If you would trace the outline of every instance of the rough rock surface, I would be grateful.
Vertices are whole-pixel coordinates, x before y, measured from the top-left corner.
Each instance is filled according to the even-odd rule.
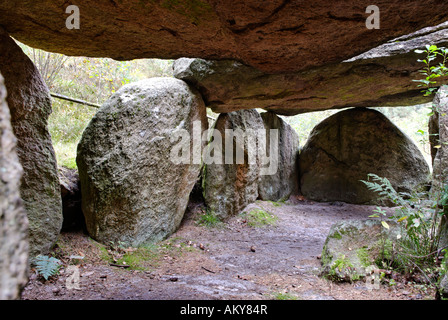
[[[392,244],[397,241],[397,237],[400,229],[395,223],[388,222],[389,230],[383,227],[380,220],[369,220],[346,220],[336,223],[331,227],[323,248],[321,257],[322,267],[322,273],[335,280],[347,281],[358,280],[366,277],[369,273],[369,267],[379,268],[377,261],[392,258]]]
[[[432,0],[396,1],[378,0],[374,3],[380,10],[380,29],[368,29],[365,23],[370,14],[365,9],[373,2],[366,0],[335,1],[331,2],[321,0],[306,2],[298,0],[249,1],[225,0],[164,0],[150,1],[128,0],[119,1],[103,0],[86,0],[77,2],[80,13],[80,29],[66,29],[66,20],[71,15],[65,11],[70,4],[63,0],[23,0],[19,3],[4,0],[0,4],[0,24],[15,38],[34,47],[70,55],[110,57],[115,59],[197,57],[207,59],[234,59],[268,72],[296,71],[351,58],[396,37],[407,34],[428,26],[433,26],[445,21],[448,3]]]
[[[440,281],[439,286],[439,293],[442,299],[448,299],[448,273],[444,275]]]
[[[398,192],[410,191],[428,182],[430,173],[428,165],[416,145],[380,112],[365,108],[354,108],[337,113],[321,122],[313,129],[307,142],[300,153],[300,162],[301,192],[306,198],[319,201],[341,201],[358,204],[369,203],[376,203],[378,195],[370,191],[360,180],[367,180],[369,172],[388,179]]]
[[[447,182],[448,174],[446,165],[448,160],[448,147],[446,143],[448,140],[448,86],[444,85],[439,88],[433,100],[433,107],[434,113],[429,120],[429,132],[430,136],[431,152],[433,163],[432,183],[431,192],[433,193],[435,198],[438,198],[438,194],[442,191]],[[442,220],[439,229],[439,234],[440,238],[439,247],[442,248],[448,245],[448,207],[444,208],[445,213],[442,217]]]
[[[339,63],[332,63],[306,70],[273,74],[267,74],[255,68],[233,61],[208,61],[201,59],[180,58],[174,62],[174,75],[196,86],[203,96],[206,104],[216,112],[228,112],[241,109],[262,108],[279,114],[288,115],[333,108],[338,109],[349,107],[374,107],[414,105],[429,102],[430,98],[423,95],[412,80],[422,78],[418,71],[424,66],[416,60],[424,58],[413,51],[418,48],[423,48],[427,43],[448,46],[448,22],[437,26],[423,29],[411,34],[392,40],[365,53]]]
[[[258,143],[256,147],[245,138],[244,145],[244,163],[238,163],[236,156],[238,152],[234,151],[231,161],[226,161],[224,154],[221,154],[221,164],[217,163],[205,164],[202,177],[203,181],[203,190],[205,202],[208,212],[215,214],[219,219],[224,219],[237,214],[249,204],[255,201],[258,197],[258,188],[261,164],[258,152],[254,153],[250,152],[249,146],[258,148]],[[264,130],[263,121],[259,113],[255,110],[243,110],[234,112],[221,114],[216,121],[214,128],[215,128],[222,138],[222,153],[225,153],[225,145],[231,145],[232,141],[226,140],[225,130],[235,130],[239,129],[248,135],[249,130]],[[213,150],[217,153],[217,147]]]
[[[448,86],[441,86],[434,97],[433,106],[435,109],[434,115],[432,115],[429,121],[429,134],[437,134],[437,136],[434,135],[430,135],[431,141],[431,151],[433,159],[433,182],[432,186],[434,191],[440,190],[448,176],[447,168],[446,164],[448,160],[448,145],[445,144],[448,140]]]
[[[17,138],[17,153],[24,171],[22,178],[20,190],[29,219],[30,247],[30,256],[35,256],[40,253],[46,254],[54,244],[61,229],[62,221],[62,207],[56,159],[50,135],[47,126],[47,121],[51,111],[51,100],[48,88],[41,77],[37,69],[16,43],[0,27],[0,71],[4,77],[8,94],[7,99],[11,115],[11,122],[14,133]]]
[[[10,121],[10,113],[6,101],[6,89],[4,85],[2,75],[0,75],[0,300],[5,300],[18,299],[21,290],[25,285],[27,281],[28,257],[28,221],[20,195],[19,189],[21,176],[23,171],[16,153],[16,139],[13,133]]]
[[[185,82],[172,78],[151,78],[124,86],[107,101],[93,118],[86,129],[78,146],[77,161],[81,183],[82,205],[88,232],[95,239],[104,243],[121,241],[134,245],[160,240],[170,235],[178,228],[185,212],[190,193],[200,173],[200,165],[191,162],[176,164],[172,162],[171,150],[178,145],[177,139],[172,141],[172,133],[182,130],[191,135],[194,121],[201,121],[200,131],[207,127],[206,110],[202,100]],[[187,138],[188,150],[190,149],[190,137]]]
[[[293,194],[298,193],[299,171],[298,165],[299,151],[299,139],[298,135],[292,127],[272,112],[266,112],[261,114],[266,130],[266,148],[270,153],[270,129],[278,130],[277,148],[273,149],[277,152],[276,173],[273,174],[260,175],[259,187],[258,189],[260,199],[274,201],[287,200]]]

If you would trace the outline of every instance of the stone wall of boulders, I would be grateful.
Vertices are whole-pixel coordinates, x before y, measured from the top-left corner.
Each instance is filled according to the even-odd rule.
[[[237,215],[248,205],[258,200],[283,201],[300,192],[307,200],[322,201],[339,201],[361,204],[384,204],[377,201],[378,195],[368,190],[360,180],[366,180],[369,172],[388,178],[396,190],[409,192],[418,187],[425,187],[429,182],[429,167],[416,145],[380,112],[365,108],[355,108],[342,111],[323,121],[315,127],[303,149],[299,151],[299,136],[283,119],[271,112],[260,113],[253,109],[221,113],[208,131],[204,102],[192,85],[178,79],[154,78],[124,86],[106,102],[89,124],[78,147],[78,165],[81,183],[82,205],[89,234],[100,242],[123,241],[136,245],[165,238],[177,229],[183,217],[190,194],[199,179],[208,213],[223,219]],[[187,150],[186,162],[173,163],[173,149],[176,154]],[[187,133],[186,141],[180,136],[174,139],[169,135],[183,130]],[[194,164],[195,155],[201,161]],[[202,124],[195,129],[195,121]]]
[[[283,201],[300,194],[310,201],[341,201],[360,204],[375,203],[376,198],[360,183],[370,172],[389,178],[398,191],[406,191],[428,183],[429,169],[417,146],[381,113],[365,108],[354,108],[340,112],[318,124],[301,151],[297,133],[280,117],[271,111],[261,113],[254,109],[239,110],[220,114],[210,129],[208,125],[205,103],[196,82],[188,80],[188,65],[178,74],[180,78],[153,78],[126,85],[114,94],[101,108],[88,125],[78,146],[77,162],[79,173],[58,169],[46,122],[51,111],[49,92],[36,68],[10,37],[0,31],[0,54],[8,58],[0,61],[0,71],[4,74],[13,131],[17,138],[17,152],[23,171],[20,193],[27,215],[31,256],[49,252],[62,228],[68,229],[83,220],[86,230],[92,238],[104,243],[124,242],[134,246],[164,239],[176,231],[184,216],[192,190],[200,179],[206,210],[221,219],[235,216],[256,200]],[[3,61],[13,61],[14,69]]]
[[[375,195],[369,192],[360,181],[372,173],[389,178],[399,191],[406,191],[428,182],[429,168],[416,146],[381,113],[365,108],[355,108],[339,112],[316,126],[303,149],[299,150],[298,134],[281,118],[273,112],[261,113],[253,109],[221,113],[209,131],[206,115],[206,106],[193,81],[188,81],[188,65],[176,74],[185,80],[173,78],[153,78],[124,86],[105,103],[88,125],[79,144],[77,161],[79,174],[60,169],[57,185],[60,190],[55,200],[41,199],[34,201],[41,204],[53,203],[56,209],[46,211],[49,217],[34,218],[30,204],[29,219],[37,229],[32,239],[47,239],[45,248],[36,246],[35,254],[48,251],[61,228],[67,229],[83,221],[90,236],[101,242],[107,243],[120,241],[135,245],[164,239],[176,231],[182,220],[193,188],[200,179],[203,196],[208,212],[222,219],[236,215],[255,200],[284,201],[300,193],[308,200],[321,201],[342,201],[352,203],[375,203]],[[42,87],[43,103],[34,105],[49,107],[46,101],[47,89]],[[50,165],[53,173],[52,155],[48,153],[44,162]],[[243,132],[243,144],[238,146],[238,132]],[[227,159],[227,143],[234,152]],[[52,174],[40,173],[39,177],[54,178]],[[43,227],[39,227],[39,221],[50,221]],[[255,157],[249,150],[254,143]],[[251,141],[248,132],[256,132]],[[241,148],[242,163],[237,159]],[[46,236],[38,236],[39,230],[44,231]],[[61,207],[64,214],[64,221],[62,225]]]

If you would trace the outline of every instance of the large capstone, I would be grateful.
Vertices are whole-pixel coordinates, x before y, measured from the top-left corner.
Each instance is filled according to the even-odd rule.
[[[13,133],[10,121],[10,114],[8,106],[6,102],[6,90],[3,82],[3,78],[0,74],[0,300],[19,299],[21,290],[27,282],[28,256],[28,220],[23,206],[23,202],[20,197],[20,181],[23,171],[16,152],[16,139]]]
[[[201,93],[206,104],[215,112],[229,112],[242,109],[260,108],[284,115],[290,115],[328,109],[341,109],[349,107],[375,107],[410,106],[429,102],[431,98],[422,94],[412,80],[420,78],[419,71],[422,67],[415,49],[420,49],[429,43],[442,47],[448,45],[448,22],[437,26],[426,28],[405,36],[391,40],[362,54],[347,60],[292,72],[266,73],[255,67],[231,60],[221,60],[209,61],[202,59],[181,58],[174,62],[174,76],[194,85]]]
[[[193,128],[198,136],[207,126],[206,110],[201,97],[183,81],[171,78],[151,78],[124,86],[105,103],[91,121],[86,129],[78,146],[77,161],[81,183],[82,205],[88,231],[93,238],[104,243],[121,241],[134,245],[160,240],[172,234],[180,226],[191,192],[200,172],[200,155],[198,161],[194,161],[198,151],[190,151]]]
[[[233,59],[269,73],[304,70],[330,63],[337,63],[371,49],[391,39],[446,21],[445,13],[448,9],[448,3],[438,0],[404,1],[377,0],[373,2],[356,0],[338,1],[316,0],[312,1],[290,0],[261,1],[257,0],[154,0],[148,1],[126,0],[67,1],[59,0],[0,1],[0,24],[15,38],[33,47],[69,55],[107,57],[126,60],[138,58],[159,58],[198,57],[206,59]],[[377,7],[375,20],[379,23],[380,30],[367,28],[366,24],[373,16],[366,10],[371,4]],[[79,29],[72,29],[74,19],[79,21]]]
[[[203,172],[203,192],[207,210],[219,218],[224,219],[237,214],[248,205],[258,199],[258,188],[261,165],[259,150],[265,150],[265,141],[257,138],[256,132],[264,131],[263,121],[259,113],[255,110],[243,110],[220,115],[216,121],[213,134],[204,159],[205,164]],[[233,150],[232,155],[229,151]]]
[[[15,42],[0,27],[0,71],[5,79],[5,85],[8,93],[7,100],[10,110],[12,127],[17,140],[17,153],[24,171],[21,182],[20,191],[29,219],[30,251],[31,256],[48,253],[56,241],[61,229],[63,217],[62,212],[62,204],[56,159],[50,135],[47,126],[48,118],[52,111],[50,93],[38,70]]]
[[[287,0],[258,1],[252,0],[160,0],[156,1],[116,0],[79,1],[73,4],[62,0],[21,0],[20,5],[13,1],[0,1],[0,25],[16,39],[32,47],[73,56],[107,57],[119,60],[130,60],[138,58],[153,58],[176,59],[181,57],[198,58],[223,62],[212,66],[204,79],[199,79],[205,103],[218,113],[254,108],[261,108],[285,115],[335,108],[415,105],[429,101],[412,81],[419,78],[422,65],[417,60],[425,57],[415,53],[414,49],[422,49],[429,43],[445,48],[448,44],[446,17],[443,13],[448,11],[448,3],[438,0],[404,1],[376,0],[373,4],[367,1]],[[229,73],[220,73],[229,63],[237,66]],[[372,18],[380,29],[369,28]]]
[[[261,114],[264,124],[266,132],[266,148],[273,166],[271,172],[260,176],[259,187],[259,197],[263,200],[279,201],[288,199],[293,194],[298,193],[298,186],[299,176],[298,167],[299,145],[299,139],[298,135],[293,128],[278,116],[271,112],[266,112]],[[272,150],[273,154],[269,154]]]
[[[430,172],[429,167],[419,149],[412,141],[381,113],[372,109],[360,108],[354,108],[337,113],[321,122],[313,129],[307,142],[301,151],[300,160],[301,191],[306,198],[318,201],[340,201],[359,204],[370,203],[377,203],[378,194],[369,190],[360,180],[368,180],[368,174],[375,174],[381,177],[389,179],[393,187],[400,192],[410,192],[428,182]]]

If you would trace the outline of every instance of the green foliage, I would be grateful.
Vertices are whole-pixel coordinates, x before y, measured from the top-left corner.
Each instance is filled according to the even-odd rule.
[[[61,262],[60,260],[55,258],[56,257],[51,257],[43,255],[38,255],[32,262],[35,266],[37,271],[40,275],[44,277],[45,280],[48,280],[48,278],[57,274],[58,274],[59,270],[61,266]]]
[[[438,226],[444,211],[439,210],[440,204],[440,199],[447,199],[447,193],[436,200],[431,201],[429,195],[423,192],[403,193],[399,193],[395,190],[387,179],[379,177],[373,174],[368,174],[369,181],[362,181],[367,187],[370,190],[378,193],[380,197],[387,198],[396,205],[395,214],[387,218],[396,223],[400,229],[396,243],[387,245],[388,250],[387,257],[393,257],[391,264],[396,269],[406,273],[419,272],[424,275],[428,283],[433,283],[431,276],[437,273],[435,262],[438,244]],[[384,217],[385,213],[381,208],[377,208],[376,212],[370,217]]]
[[[262,227],[268,225],[274,225],[278,219],[276,216],[264,210],[260,209],[253,209],[248,212],[244,212],[240,214],[246,221],[249,226],[254,227]]]
[[[371,265],[370,256],[366,247],[362,247],[362,248],[357,249],[356,253],[358,258],[361,263],[362,266],[367,267]]]
[[[146,246],[141,246],[137,248],[127,248],[123,250],[123,254],[115,263],[119,265],[125,265],[129,266],[131,270],[143,270],[141,271],[147,270],[146,264],[150,260],[153,264],[160,257],[159,248],[154,245],[144,245]]]
[[[382,178],[375,174],[368,174],[368,180],[361,180],[361,182],[365,184],[367,188],[371,191],[378,193],[380,200],[388,199],[396,205],[400,205],[404,204],[400,195],[393,187],[390,182],[387,178]],[[383,214],[379,208],[378,214],[379,213]]]
[[[134,247],[130,246],[124,242],[112,242],[107,246],[103,247],[102,258],[108,263],[120,266],[126,267],[126,270],[135,270],[146,271],[157,267],[165,259],[173,257],[177,257],[188,251],[194,250],[194,248],[186,241],[180,238],[172,238],[156,243],[149,243]]]
[[[424,96],[428,96],[433,94],[438,88],[435,86],[437,83],[436,79],[447,75],[448,69],[446,65],[448,54],[448,49],[443,47],[438,47],[435,45],[426,45],[424,50],[415,50],[414,52],[418,54],[425,54],[425,59],[418,59],[417,61],[424,64],[424,68],[419,71],[425,78],[412,81],[417,82],[420,84],[418,86],[424,88],[423,92]],[[437,64],[433,65],[433,63],[439,61]]]
[[[222,222],[221,221],[213,211],[209,211],[208,209],[207,213],[201,215],[198,220],[197,223],[199,225],[207,227],[215,227],[219,226]]]
[[[336,281],[356,281],[360,279],[362,275],[358,274],[358,273],[352,262],[351,262],[349,258],[342,254],[331,264],[330,269],[326,275],[328,279]]]
[[[335,272],[336,269],[341,272],[342,271],[345,269],[354,267],[353,265],[345,255],[340,255],[334,262],[331,267],[331,269],[330,273],[333,272]]]
[[[71,57],[35,49],[19,43],[20,47],[30,58],[38,68],[50,91],[101,105],[122,86],[128,83],[152,77],[173,77],[172,60],[144,59],[129,61],[117,61],[107,58]],[[76,149],[82,133],[98,109],[58,99],[52,99],[53,111],[49,119],[49,129],[59,165],[71,168],[76,168]]]
[[[277,292],[272,294],[274,300],[298,300],[298,297],[290,293],[284,292],[286,293],[279,292]]]
[[[285,201],[286,200],[282,199],[278,201],[269,201],[274,207],[278,207],[282,206],[283,203],[284,205]]]

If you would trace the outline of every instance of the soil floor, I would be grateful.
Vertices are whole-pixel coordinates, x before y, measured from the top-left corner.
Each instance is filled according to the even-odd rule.
[[[170,237],[154,247],[154,254],[136,268],[127,267],[119,258],[127,252],[132,252],[133,248],[111,249],[107,251],[81,231],[62,233],[54,254],[65,263],[59,273],[46,281],[32,268],[29,282],[22,293],[22,300],[236,300],[296,299],[301,300],[401,300],[434,299],[434,292],[404,280],[397,281],[395,285],[382,284],[379,289],[369,290],[363,281],[351,283],[335,283],[320,276],[320,256],[328,232],[332,224],[344,219],[367,219],[375,207],[340,203],[318,203],[295,199],[282,204],[258,200],[255,205],[277,217],[275,224],[258,227],[250,226],[243,216],[237,216],[217,226],[209,227],[197,223],[204,208],[199,204],[190,204],[186,215],[178,231]],[[75,271],[79,271],[78,288],[71,281]],[[84,256],[82,260],[74,260],[73,255]],[[70,269],[69,264],[78,263]]]

